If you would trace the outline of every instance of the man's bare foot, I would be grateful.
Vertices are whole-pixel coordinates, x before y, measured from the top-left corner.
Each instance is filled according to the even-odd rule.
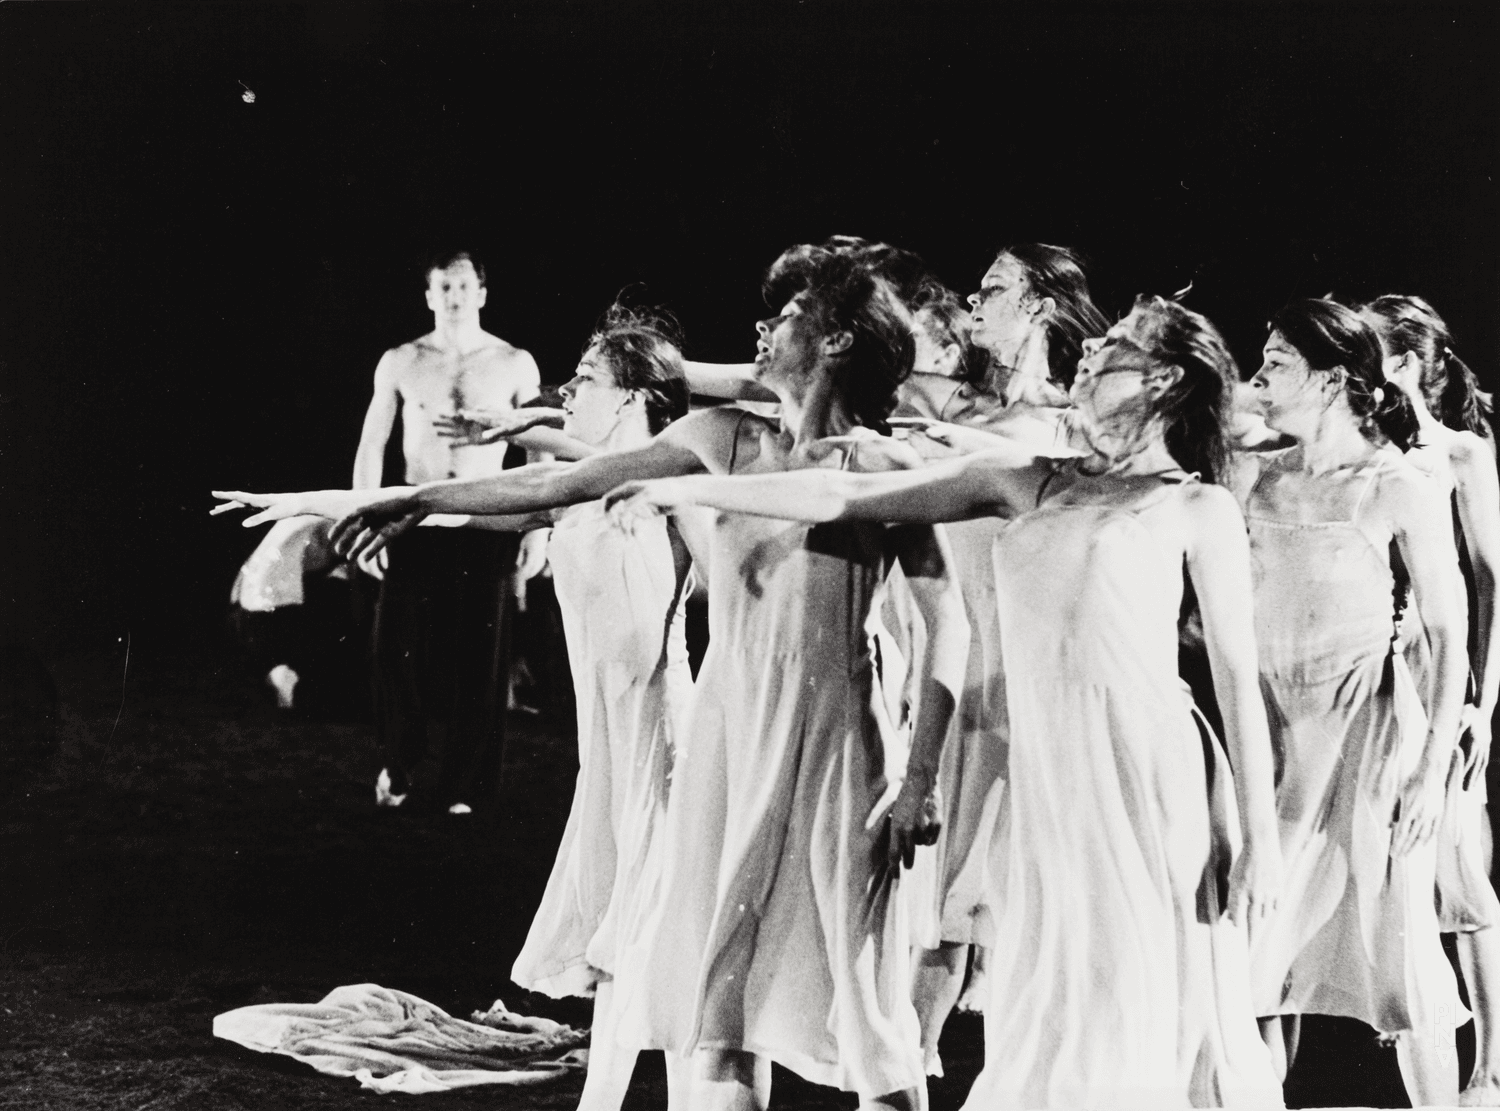
[[[976,944],[973,949],[973,957],[966,985],[955,1005],[957,1011],[967,1013],[983,1013],[987,1004],[989,991],[987,967],[988,952],[986,947]]]
[[[1459,1096],[1459,1107],[1500,1107],[1500,1077],[1492,1076],[1481,1076],[1477,1074],[1470,1079],[1469,1084]]]

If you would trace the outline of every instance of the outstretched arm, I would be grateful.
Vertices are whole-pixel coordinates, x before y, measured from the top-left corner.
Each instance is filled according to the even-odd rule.
[[[1431,650],[1433,679],[1428,733],[1418,765],[1401,790],[1399,820],[1392,844],[1392,855],[1402,855],[1434,834],[1445,803],[1446,780],[1456,745],[1467,674],[1467,628],[1466,607],[1448,503],[1437,484],[1422,476],[1396,474],[1380,484],[1380,501],[1389,516],[1402,561],[1409,572],[1414,603]]]
[[[1046,469],[1025,449],[1007,447],[919,469],[877,473],[854,473],[818,467],[769,474],[730,476],[706,475],[621,486],[610,494],[606,503],[622,524],[634,515],[651,515],[676,506],[699,505],[730,512],[813,522],[853,519],[901,523],[930,524],[989,515],[1010,516],[1032,505]]]
[[[1272,746],[1259,682],[1257,650],[1254,638],[1249,545],[1244,520],[1232,495],[1219,486],[1196,487],[1186,501],[1189,536],[1186,555],[1188,572],[1199,602],[1215,692],[1223,718],[1226,744],[1231,762],[1244,843],[1231,871],[1228,913],[1235,922],[1264,918],[1275,907],[1281,884],[1281,855],[1275,803]]]
[[[1475,437],[1462,437],[1452,456],[1458,512],[1474,578],[1477,607],[1477,642],[1471,663],[1478,689],[1474,705],[1465,708],[1465,726],[1471,737],[1467,780],[1484,779],[1491,743],[1491,723],[1500,694],[1500,660],[1495,652],[1500,635],[1500,611],[1496,605],[1497,576],[1500,572],[1500,485],[1492,443]]]
[[[684,360],[683,366],[691,393],[696,396],[728,400],[744,400],[775,403],[780,400],[775,393],[755,382],[754,377],[755,363],[735,364],[719,364]]]

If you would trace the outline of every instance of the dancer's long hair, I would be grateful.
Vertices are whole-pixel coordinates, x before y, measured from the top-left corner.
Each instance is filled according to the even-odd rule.
[[[1381,434],[1404,451],[1410,447],[1417,431],[1416,417],[1406,396],[1383,376],[1383,350],[1374,329],[1354,310],[1330,299],[1302,299],[1288,304],[1273,316],[1268,326],[1296,350],[1317,372],[1343,368],[1343,391],[1367,438],[1377,442]]]
[[[1452,336],[1447,325],[1430,303],[1418,296],[1389,294],[1381,296],[1361,307],[1361,311],[1376,320],[1376,331],[1387,353],[1398,357],[1413,352],[1421,366],[1419,385],[1429,411],[1443,424],[1456,430],[1466,430],[1487,438],[1493,438],[1490,422],[1493,412],[1492,395],[1480,389],[1477,376],[1452,350]]]
[[[660,307],[631,307],[617,299],[602,316],[584,347],[584,351],[596,350],[609,367],[617,385],[622,389],[638,391],[644,396],[649,429],[653,435],[688,412],[690,395],[682,358],[683,339],[681,326],[674,316]]]
[[[1051,297],[1056,307],[1046,322],[1050,377],[1064,389],[1070,387],[1075,376],[1084,340],[1101,336],[1109,329],[1109,321],[1093,301],[1082,257],[1070,248],[1038,243],[1023,243],[1005,247],[997,254],[996,261],[1009,257],[1019,265],[1026,279],[1029,295],[1038,298]]]
[[[860,424],[888,435],[887,419],[896,406],[896,390],[911,372],[916,348],[909,328],[894,314],[870,269],[855,252],[801,244],[784,252],[769,268],[762,289],[768,305],[776,308],[800,296],[805,311],[811,312],[825,332],[849,331],[853,342],[841,361],[840,390]]]
[[[1133,309],[1145,319],[1147,351],[1155,361],[1182,369],[1182,377],[1159,398],[1156,411],[1165,423],[1165,444],[1170,454],[1185,471],[1196,472],[1203,482],[1218,483],[1224,478],[1229,451],[1228,434],[1234,389],[1240,377],[1237,365],[1221,333],[1206,317],[1164,297],[1139,295]]]

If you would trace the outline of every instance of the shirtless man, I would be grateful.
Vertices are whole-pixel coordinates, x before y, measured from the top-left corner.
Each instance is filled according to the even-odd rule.
[[[425,754],[428,717],[446,720],[447,729],[438,788],[441,803],[459,815],[490,801],[497,787],[503,746],[509,655],[508,582],[513,574],[530,578],[545,560],[545,532],[531,533],[518,543],[514,533],[465,528],[416,529],[391,548],[388,560],[360,561],[363,568],[382,580],[374,630],[374,680],[377,726],[386,759],[375,788],[377,805],[399,806],[409,790],[409,771]],[[538,396],[540,375],[532,355],[481,329],[479,316],[487,295],[483,267],[464,251],[436,259],[428,269],[426,300],[435,320],[432,332],[383,354],[375,372],[374,389],[355,459],[352,485],[356,490],[380,487],[386,447],[398,412],[402,415],[405,481],[410,484],[450,478],[478,478],[501,472],[507,444],[462,442],[443,434],[460,410],[510,410]]]

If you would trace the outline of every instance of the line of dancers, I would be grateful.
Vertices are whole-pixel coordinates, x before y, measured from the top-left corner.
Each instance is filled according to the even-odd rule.
[[[878,1108],[923,1109],[943,1024],[961,995],[985,1016],[985,1062],[966,1107],[1276,1106],[1303,1013],[1354,1017],[1393,1041],[1413,1105],[1459,1102],[1453,1029],[1469,1019],[1439,935],[1455,931],[1479,1046],[1464,1104],[1500,1104],[1500,904],[1488,880],[1484,781],[1500,672],[1494,656],[1500,501],[1488,403],[1434,308],[1416,296],[1384,296],[1364,306],[1298,300],[1272,318],[1260,368],[1246,385],[1216,326],[1177,300],[1144,295],[1114,324],[1095,306],[1076,254],[1037,243],[1002,250],[965,308],[909,251],[844,237],[788,249],[769,268],[753,366],[686,363],[676,323],[657,310],[611,308],[561,393],[577,460],[389,489],[217,496],[259,510],[246,525],[309,513],[332,519],[337,550],[363,560],[434,515],[467,515],[489,529],[554,525],[551,555],[578,700],[580,775],[556,866],[512,977],[527,989],[596,998],[585,1109],[617,1111],[639,1050],[665,1050],[674,1108],[765,1108],[772,1061]],[[710,645],[695,684],[688,671],[681,612],[692,575],[708,577]],[[688,411],[688,387],[744,402]]]

